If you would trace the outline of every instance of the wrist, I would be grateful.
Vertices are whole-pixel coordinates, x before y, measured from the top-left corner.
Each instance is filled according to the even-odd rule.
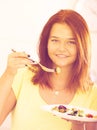
[[[17,71],[15,70],[13,70],[9,68],[7,68],[4,73],[5,76],[9,78],[13,78],[15,75]]]
[[[85,122],[75,121],[73,122],[72,123],[72,130],[86,130],[86,127]]]

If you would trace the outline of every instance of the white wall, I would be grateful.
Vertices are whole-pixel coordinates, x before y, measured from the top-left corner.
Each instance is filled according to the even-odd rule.
[[[79,11],[85,16],[87,16],[87,12],[88,10],[88,14],[89,18],[85,17],[87,20],[89,24],[93,21],[94,21],[93,25],[94,29],[96,28],[97,16],[97,11],[96,14],[93,13],[91,14],[90,8],[82,8],[83,6],[83,1],[87,1],[88,4],[89,2],[89,0],[51,0],[34,0],[0,0],[0,46],[0,75],[2,74],[6,66],[7,58],[8,54],[10,53],[12,48],[16,50],[28,52],[34,59],[37,59],[36,47],[37,45],[39,35],[43,26],[49,17],[50,16],[55,12],[60,9],[65,8],[70,8],[75,9]],[[97,72],[96,67],[97,63],[96,58],[97,54],[96,53],[97,43],[96,45],[97,30],[95,31],[91,30],[92,34],[93,48],[93,60],[92,69],[94,72],[95,73]],[[8,117],[1,127],[0,126],[0,130],[8,130],[10,127],[10,116],[8,116]],[[95,14],[95,21],[93,19],[91,22],[90,13],[93,17]],[[95,4],[96,0],[94,0],[94,4],[93,5],[97,5],[97,4]],[[86,12],[86,14],[84,15],[83,12]],[[91,27],[90,27],[91,29],[93,28]]]
[[[92,43],[92,53],[91,68],[91,75],[94,81],[97,83],[97,0],[79,0],[76,5],[75,8],[75,10],[79,12],[85,19],[86,20],[90,30]]]
[[[36,46],[40,32],[41,32],[42,27],[46,21],[53,13],[59,9],[64,8],[71,8],[73,7],[76,0],[70,0],[66,1],[62,0],[59,1],[59,0],[54,1],[50,0],[34,0],[0,0],[0,45],[1,43],[0,52],[1,57],[0,59],[0,63],[3,63],[1,64],[0,65],[0,74],[2,74],[2,72],[4,69],[6,61],[7,56],[10,51],[11,53],[11,49],[13,48],[17,50],[23,51],[27,51],[28,52],[35,58],[37,57],[36,52]]]

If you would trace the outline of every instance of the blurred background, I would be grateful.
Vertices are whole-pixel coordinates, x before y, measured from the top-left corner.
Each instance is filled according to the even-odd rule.
[[[15,49],[17,51],[24,51],[31,55],[31,57],[35,60],[39,59],[38,58],[37,53],[37,45],[39,36],[41,32],[42,28],[50,16],[60,9],[71,9],[75,10],[81,14],[85,19],[86,20],[90,30],[92,43],[92,53],[91,72],[91,76],[93,80],[97,83],[97,58],[97,45],[96,41],[97,35],[97,0],[49,0],[34,0],[0,0],[0,48],[0,75],[3,73],[6,66],[8,53],[9,54],[11,51],[11,49]],[[10,130],[10,115],[9,115],[0,128],[0,130]]]

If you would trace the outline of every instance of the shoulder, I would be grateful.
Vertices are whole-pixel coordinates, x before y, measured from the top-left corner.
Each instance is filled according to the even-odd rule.
[[[97,110],[97,99],[96,101],[97,97],[97,85],[95,84],[94,84],[89,87],[90,88],[85,91],[83,93],[82,91],[78,91],[78,94],[77,92],[75,98],[76,96],[75,101],[76,102],[80,105],[80,106],[91,109],[96,110]]]
[[[25,67],[23,68],[18,69],[17,73],[16,73],[15,77],[20,78],[18,79],[25,77],[32,77],[34,74],[34,72],[29,69],[30,68]]]
[[[97,110],[97,100],[96,100],[97,99],[97,84],[95,84],[92,87],[90,94],[89,94],[90,96],[88,96],[88,99],[89,99],[89,97],[90,97],[91,100],[91,108]],[[88,100],[88,101],[90,101]]]
[[[97,99],[97,84],[94,84],[92,87],[91,91],[90,92],[91,98],[95,101],[97,102],[95,99]]]
[[[97,98],[97,84],[93,83],[86,92],[88,94],[94,97],[96,96]]]
[[[82,99],[82,96],[84,100],[85,98],[90,99],[88,98],[95,100],[95,97],[97,100],[97,84],[93,83],[95,84],[93,84],[87,88],[87,89],[83,91],[79,90],[77,92],[77,96],[81,97]]]
[[[26,82],[31,81],[29,80],[33,77],[34,73],[26,67],[19,69],[18,70],[15,76],[12,84],[12,88],[14,93],[16,97],[17,99],[19,95],[19,93],[20,91],[23,86],[23,83]]]
[[[96,93],[97,96],[97,84],[94,83],[92,87],[92,90],[91,91],[95,93]]]

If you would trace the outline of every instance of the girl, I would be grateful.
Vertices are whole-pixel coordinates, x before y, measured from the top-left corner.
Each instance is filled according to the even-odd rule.
[[[51,72],[47,72],[47,70],[43,70],[38,64],[36,65],[33,64],[33,60],[30,59],[29,55],[23,52],[17,52],[15,51],[8,55],[8,61],[6,69],[0,80],[0,125],[4,121],[7,115],[11,112],[12,114],[12,121],[11,130],[52,130],[83,130],[86,128],[88,130],[97,130],[97,123],[93,122],[87,123],[75,121],[70,120],[70,121],[65,120],[51,114],[42,110],[41,108],[43,105],[58,104],[63,104],[77,106],[86,108],[94,110],[97,110],[97,87],[91,80],[89,76],[90,67],[91,51],[90,53],[91,45],[89,31],[86,23],[82,16],[76,12],[72,10],[61,10],[53,15],[47,22],[44,27],[40,36],[39,43],[39,51],[38,51],[40,62],[43,65],[49,68],[56,70],[56,72]],[[59,67],[59,73],[56,73]],[[84,126],[85,123],[85,127]]]

